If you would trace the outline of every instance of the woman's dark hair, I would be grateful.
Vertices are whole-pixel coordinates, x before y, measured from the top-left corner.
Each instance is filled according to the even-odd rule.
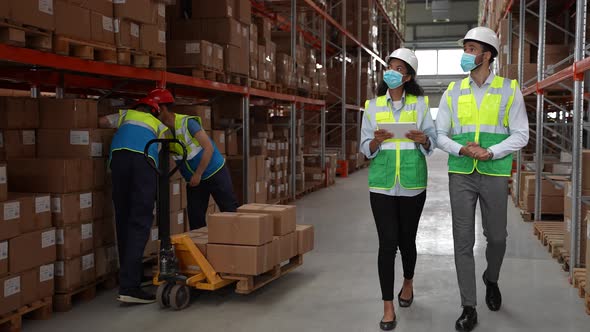
[[[405,62],[403,62],[406,67],[408,74],[412,76],[410,80],[404,84],[404,91],[409,94],[416,96],[424,96],[424,89],[420,86],[416,80],[416,73],[412,67]],[[378,86],[377,91],[377,96],[382,96],[386,94],[389,88],[383,79]]]

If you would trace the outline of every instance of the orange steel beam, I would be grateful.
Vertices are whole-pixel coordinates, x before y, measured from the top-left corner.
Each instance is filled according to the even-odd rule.
[[[590,70],[590,58],[586,58],[582,60],[573,64],[535,84],[522,90],[523,97],[524,96],[539,92],[546,88],[556,84],[572,78],[579,79],[584,75],[586,71]]]

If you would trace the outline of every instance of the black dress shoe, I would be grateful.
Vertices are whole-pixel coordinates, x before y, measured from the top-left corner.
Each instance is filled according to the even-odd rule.
[[[403,288],[401,289],[398,295],[398,300],[400,307],[402,307],[406,308],[411,306],[413,302],[414,296],[413,289],[412,291],[412,295],[410,299],[402,299],[401,296]]]
[[[456,322],[456,326],[455,327],[457,331],[464,332],[469,332],[473,330],[477,324],[477,313],[474,307],[465,306],[461,315]]]
[[[385,331],[389,331],[394,330],[397,324],[396,317],[394,317],[394,320],[388,322],[380,321],[380,326],[381,330]]]
[[[487,280],[485,272],[482,277],[485,285],[486,285],[486,303],[488,307],[491,311],[498,311],[501,307],[502,301],[502,297],[497,283],[493,283]]]

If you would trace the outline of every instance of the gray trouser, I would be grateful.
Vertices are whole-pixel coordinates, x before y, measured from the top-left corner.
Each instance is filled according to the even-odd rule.
[[[473,306],[477,305],[475,265],[473,250],[475,242],[475,211],[478,198],[481,210],[483,233],[487,240],[486,256],[487,262],[486,279],[497,283],[506,248],[507,228],[507,210],[508,178],[483,175],[475,171],[468,175],[449,173],[449,185],[452,215],[454,246],[455,262],[461,297],[462,306]]]

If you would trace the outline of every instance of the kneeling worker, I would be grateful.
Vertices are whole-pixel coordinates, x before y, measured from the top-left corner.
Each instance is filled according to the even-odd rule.
[[[109,163],[112,174],[112,194],[115,212],[117,238],[120,267],[120,283],[118,301],[129,303],[155,303],[155,296],[144,291],[140,287],[143,273],[142,268],[142,260],[145,247],[150,235],[151,226],[154,218],[153,211],[157,193],[157,181],[156,174],[144,157],[144,149],[147,143],[153,139],[171,136],[167,127],[158,119],[161,109],[160,105],[151,98],[147,97],[138,101],[134,109],[120,110],[119,113],[101,117],[99,121],[100,128],[118,128],[112,140]],[[156,166],[158,161],[158,147],[154,143],[149,151],[149,157]]]
[[[191,231],[206,226],[206,214],[211,194],[222,212],[237,212],[238,203],[234,193],[230,173],[225,164],[225,160],[213,142],[208,136],[201,126],[201,119],[196,116],[182,115],[171,112],[169,108],[163,108],[159,119],[174,132],[176,138],[186,146],[187,152],[187,161],[182,164],[182,149],[178,147],[174,148],[176,163],[180,166],[180,170],[187,183],[187,212]],[[174,100],[172,95],[167,89],[155,89],[148,95],[157,102],[161,100]]]

